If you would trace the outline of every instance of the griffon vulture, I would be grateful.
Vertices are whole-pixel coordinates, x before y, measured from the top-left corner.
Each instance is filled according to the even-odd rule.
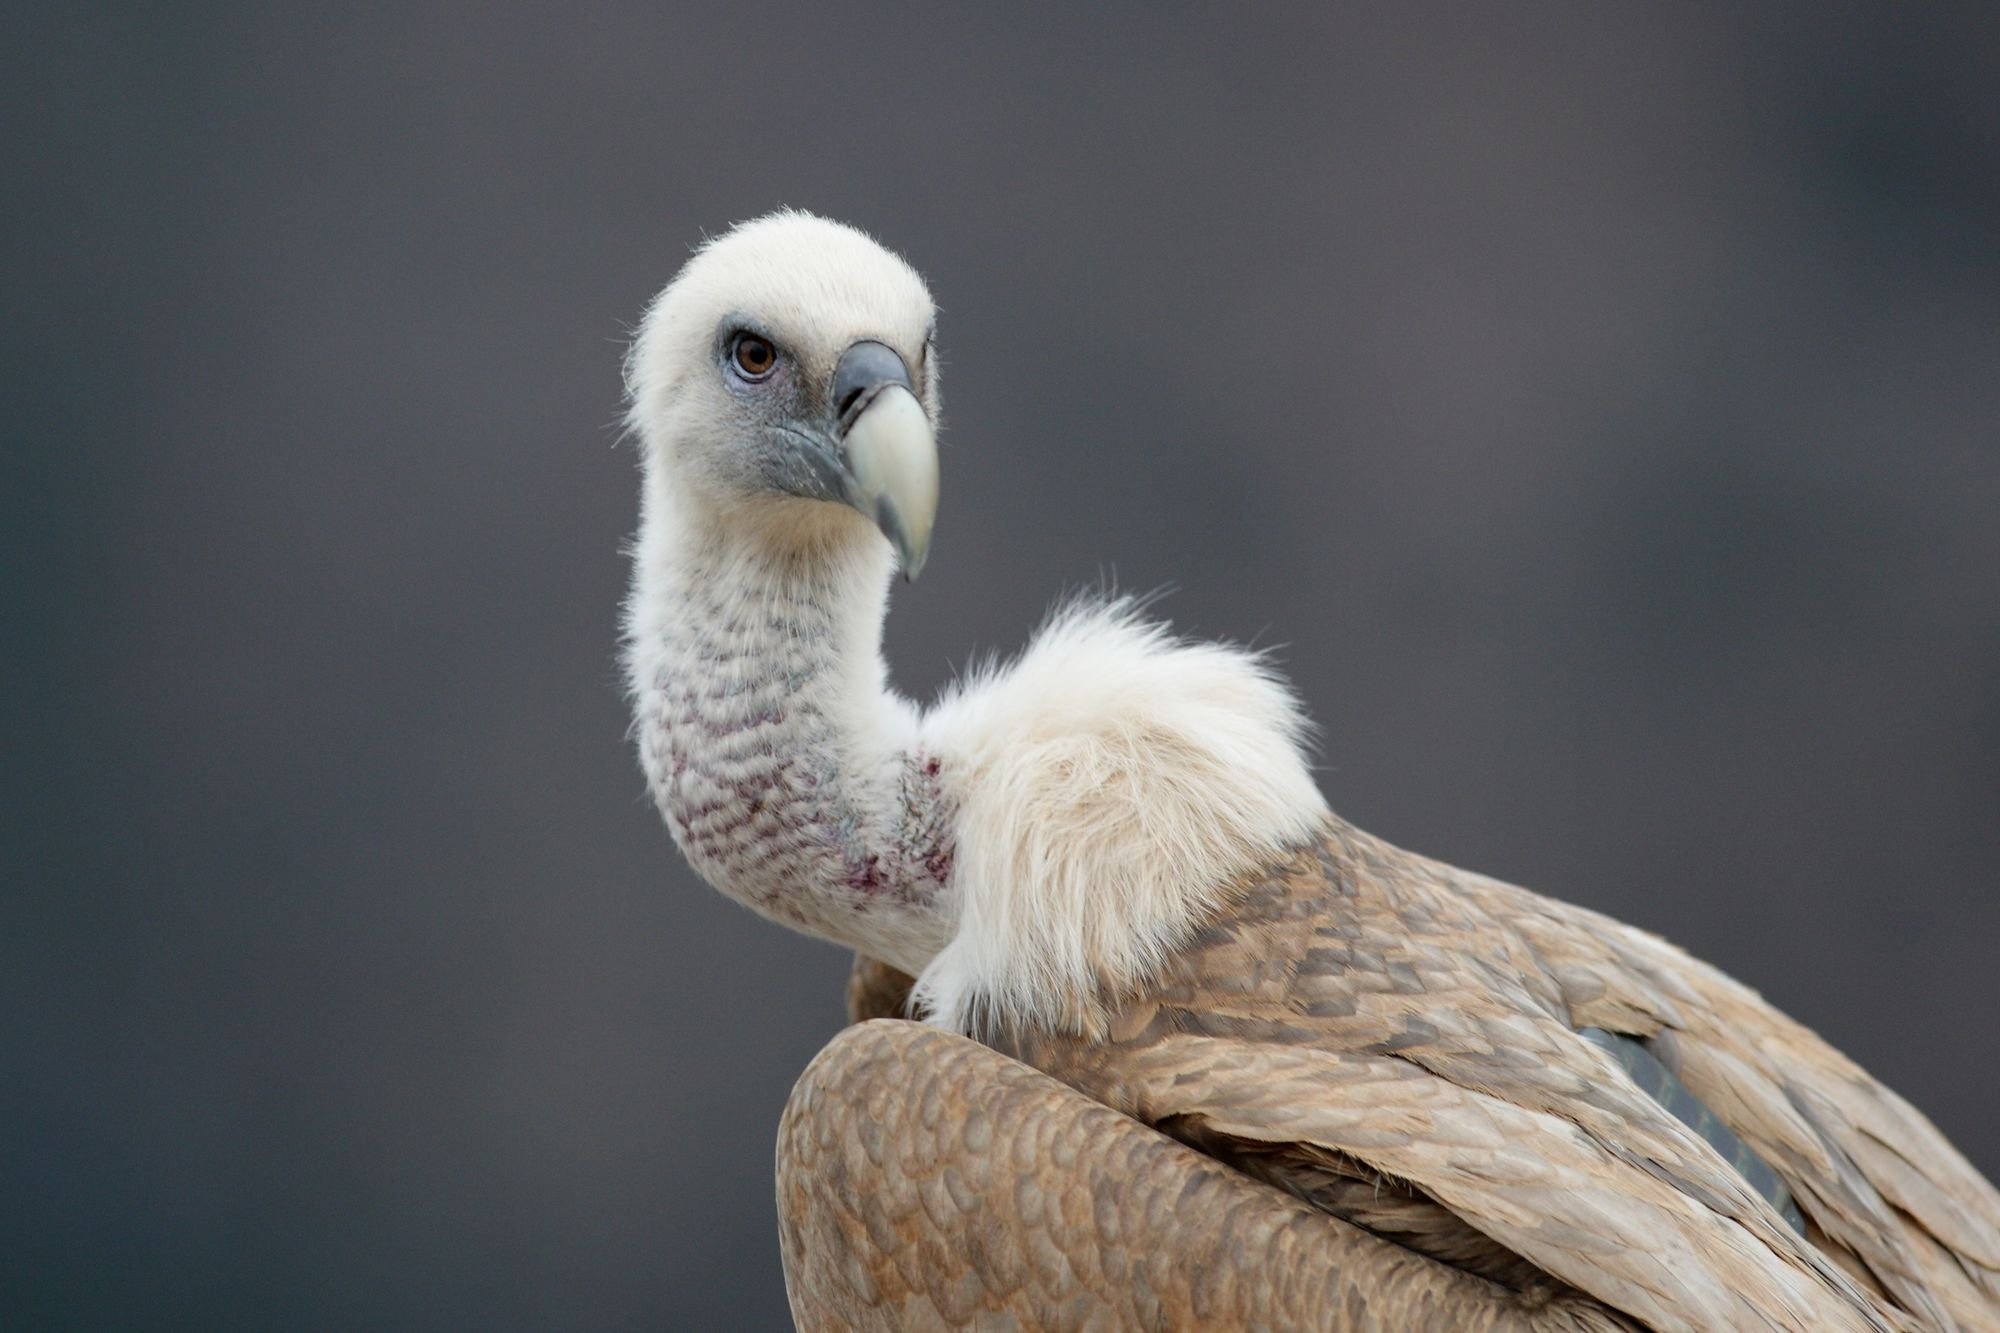
[[[860,953],[850,1004],[859,1019],[809,1066],[786,1109],[779,1148],[781,1243],[794,1313],[803,1327],[2000,1328],[2000,1196],[1918,1111],[1749,989],[1637,928],[1388,846],[1330,813],[1301,758],[1299,702],[1263,659],[1232,647],[1179,641],[1118,601],[1063,608],[1009,667],[976,673],[924,710],[889,689],[879,643],[893,566],[915,577],[929,544],[937,494],[938,371],[931,297],[912,268],[854,229],[797,212],[748,222],[702,248],[650,307],[627,363],[631,421],[643,447],[643,506],[627,613],[626,659],[643,770],[676,843],[707,882],[765,916]]]

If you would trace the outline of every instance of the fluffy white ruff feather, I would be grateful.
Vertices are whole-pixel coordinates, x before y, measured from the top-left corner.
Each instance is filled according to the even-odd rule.
[[[1312,835],[1328,811],[1302,755],[1309,724],[1289,686],[1260,655],[1224,644],[1184,642],[1142,617],[1133,601],[1076,602],[1058,610],[1011,668],[984,667],[941,699],[922,721],[923,746],[942,760],[957,806],[953,937],[918,978],[918,1006],[933,1022],[965,1032],[1018,1023],[1089,1031],[1101,1022],[1102,998],[1139,979],[1198,929],[1243,875]]]

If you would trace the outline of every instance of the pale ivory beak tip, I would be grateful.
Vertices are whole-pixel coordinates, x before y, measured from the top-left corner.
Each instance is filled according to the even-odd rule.
[[[933,529],[938,496],[939,466],[935,436],[923,407],[910,391],[898,384],[882,388],[846,433],[843,443],[844,459],[854,493],[848,498],[855,507],[877,524],[894,548],[906,578],[913,581],[925,563]]]

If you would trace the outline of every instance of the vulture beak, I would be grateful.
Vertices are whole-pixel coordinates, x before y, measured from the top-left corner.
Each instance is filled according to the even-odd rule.
[[[937,502],[939,467],[935,437],[925,410],[914,395],[908,369],[900,355],[880,341],[864,340],[850,346],[836,365],[832,386],[845,501],[875,523],[894,548],[906,580],[915,580],[927,557]]]

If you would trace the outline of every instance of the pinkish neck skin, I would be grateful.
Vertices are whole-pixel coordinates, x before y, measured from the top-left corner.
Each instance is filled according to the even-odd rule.
[[[950,813],[937,761],[919,748],[915,708],[889,690],[879,645],[890,570],[885,546],[873,532],[840,531],[809,549],[776,550],[760,536],[678,516],[644,525],[630,609],[628,651],[641,760],[652,793],[686,859],[712,886],[774,920],[918,973],[949,937]]]

